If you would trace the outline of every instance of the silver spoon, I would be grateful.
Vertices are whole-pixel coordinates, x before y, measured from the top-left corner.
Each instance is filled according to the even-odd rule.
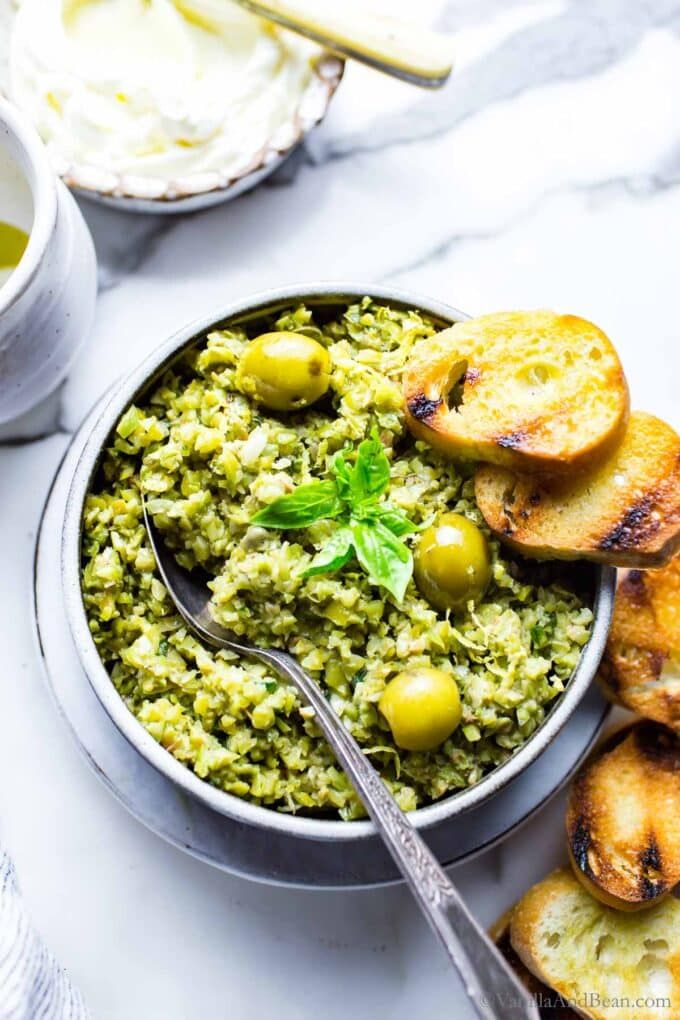
[[[452,70],[452,43],[450,37],[417,25],[367,10],[364,0],[260,0],[234,0],[237,4],[254,14],[313,40],[331,50],[407,82],[427,88],[437,88],[444,85]],[[210,24],[220,24],[228,14],[227,0],[176,0],[177,6],[186,10]]]
[[[150,517],[143,498],[144,520],[152,550],[161,576],[178,612],[195,635],[210,646],[262,662],[295,686],[314,711],[316,720],[342,768],[349,778],[427,920],[438,937],[463,983],[468,996],[481,1020],[539,1020],[538,1007],[510,969],[489,938],[473,918],[452,882],[407,817],[401,810],[370,762],[343,724],[315,682],[289,653],[244,644],[214,621],[209,612],[210,590],[177,563],[174,554],[166,547]]]

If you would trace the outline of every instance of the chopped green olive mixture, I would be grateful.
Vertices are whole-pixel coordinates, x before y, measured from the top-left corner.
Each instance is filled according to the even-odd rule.
[[[82,585],[91,632],[113,682],[133,714],[165,748],[199,776],[225,791],[273,808],[353,819],[362,815],[360,803],[297,694],[261,665],[207,649],[186,631],[158,576],[142,523],[140,485],[158,526],[184,566],[202,565],[212,576],[212,611],[217,621],[252,643],[288,648],[317,680],[404,808],[411,810],[476,782],[525,742],[563,689],[589,636],[593,614],[582,596],[555,582],[527,581],[485,527],[475,503],[469,468],[452,463],[407,432],[402,409],[400,374],[415,342],[434,332],[434,325],[415,312],[402,311],[363,300],[329,322],[317,321],[307,308],[298,306],[266,325],[265,338],[239,327],[212,333],[167,372],[140,406],[130,407],[118,425],[85,508]],[[316,490],[302,517],[291,517],[291,496],[306,486]],[[387,566],[374,542],[378,524],[395,541]],[[357,475],[376,490],[366,502],[346,488]],[[271,365],[277,333],[284,334],[282,376]],[[373,443],[368,482],[359,450]],[[322,485],[330,502],[319,508]]]

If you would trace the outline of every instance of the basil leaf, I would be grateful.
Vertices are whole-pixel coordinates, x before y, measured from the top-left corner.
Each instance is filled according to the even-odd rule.
[[[339,495],[351,508],[359,512],[376,502],[378,498],[388,487],[390,478],[390,465],[383,446],[375,429],[370,438],[362,441],[357,449],[355,463],[351,462],[352,450],[343,450],[335,456],[332,466],[332,471],[335,477]]]
[[[402,601],[413,572],[413,558],[409,549],[384,525],[378,520],[352,520],[351,525],[354,549],[360,564],[368,575],[371,582],[384,588],[391,593],[398,602]]]
[[[376,510],[376,518],[397,537],[400,537],[415,532],[417,528],[408,518],[403,510],[393,507],[388,504],[382,504]]]
[[[303,573],[302,577],[308,577],[326,573],[330,573],[339,569],[343,566],[353,557],[354,553],[352,531],[347,527],[340,527],[317,554],[310,565]]]
[[[353,495],[360,500],[372,497],[377,497],[387,489],[390,479],[390,464],[378,434],[374,431],[370,438],[361,442],[358,448],[356,461],[353,471]]]
[[[252,518],[252,522],[266,528],[290,529],[306,527],[319,520],[338,516],[342,511],[342,504],[338,497],[336,486],[333,481],[318,481],[297,487],[293,492],[276,500],[260,511]]]
[[[340,497],[347,502],[351,502],[352,484],[352,470],[347,458],[347,454],[343,451],[336,454],[332,464],[332,468],[338,493]]]

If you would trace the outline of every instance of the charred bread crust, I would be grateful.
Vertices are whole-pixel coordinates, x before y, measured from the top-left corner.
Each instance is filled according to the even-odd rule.
[[[599,673],[600,681],[609,699],[643,716],[664,724],[680,733],[680,558],[676,557],[663,569],[646,571],[632,570],[623,573],[618,583],[612,627]]]
[[[627,910],[635,910],[649,906],[667,894],[680,880],[680,737],[668,728],[649,721],[641,721],[618,732],[599,748],[578,774],[571,788],[566,815],[568,846],[573,868],[588,890],[608,905]]]
[[[413,434],[453,457],[481,460],[518,470],[560,473],[589,466],[617,446],[625,427],[629,409],[628,388],[619,358],[607,336],[593,324],[577,317],[545,311],[497,313],[464,322],[418,343],[402,377],[407,422]]]
[[[660,567],[668,564],[680,547],[680,438],[672,428],[660,419],[642,412],[633,412],[621,443],[613,455],[589,472],[569,479],[539,479],[535,476],[521,475],[487,464],[479,466],[475,478],[475,495],[482,514],[492,530],[518,551],[537,558],[588,559],[617,566],[641,568]]]

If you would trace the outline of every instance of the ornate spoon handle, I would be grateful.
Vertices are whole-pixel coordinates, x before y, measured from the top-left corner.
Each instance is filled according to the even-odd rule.
[[[472,916],[441,866],[395,801],[379,776],[327,701],[319,687],[293,657],[284,652],[240,644],[233,635],[214,621],[209,611],[209,589],[196,582],[176,561],[173,554],[159,543],[144,500],[143,511],[149,538],[162,577],[180,613],[194,633],[207,643],[265,663],[291,682],[314,710],[316,719],[335,755],[355,788],[418,903],[463,981],[466,992],[480,1020],[540,1020],[537,1007]]]
[[[350,779],[428,921],[440,940],[449,958],[463,981],[468,996],[481,1020],[540,1020],[537,1007],[468,910],[456,889],[424,841],[398,806],[381,779],[352,737],[329,706],[319,688],[293,658],[282,652],[247,648],[242,648],[240,652],[259,658],[290,679],[314,709],[317,721],[339,762]]]

